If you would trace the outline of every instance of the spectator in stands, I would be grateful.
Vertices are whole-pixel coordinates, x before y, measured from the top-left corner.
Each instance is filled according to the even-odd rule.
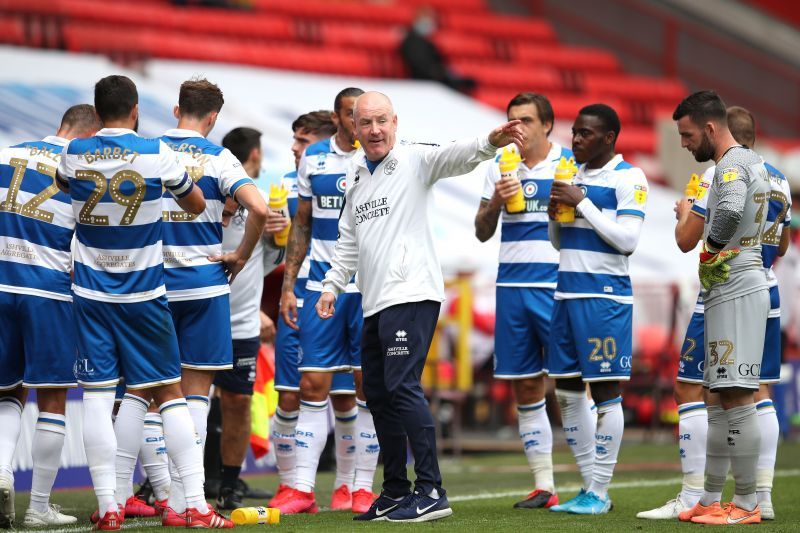
[[[420,9],[412,25],[408,30],[400,45],[400,52],[412,78],[423,80],[432,80],[442,83],[455,90],[466,93],[472,90],[475,86],[475,80],[463,77],[449,69],[441,53],[430,38],[436,29],[436,20],[435,13],[429,6]]]

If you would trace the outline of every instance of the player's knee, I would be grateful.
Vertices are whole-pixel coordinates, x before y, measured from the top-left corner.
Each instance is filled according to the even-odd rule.
[[[755,401],[757,402],[771,399],[770,388],[769,384],[760,384],[758,391],[755,394]]]
[[[694,384],[677,381],[673,393],[674,398],[677,404],[681,405],[686,403],[701,402],[703,401],[703,389],[701,384]]]
[[[300,405],[300,393],[296,391],[279,391],[278,405],[281,410],[285,412],[292,412],[298,410]]]
[[[24,404],[27,397],[27,390],[20,385],[14,389],[4,390],[0,390],[0,398],[9,397],[14,398]]]
[[[326,380],[324,375],[317,373],[309,373],[307,372],[302,375],[300,383],[300,395],[303,400],[318,402],[324,401],[327,399],[330,387],[329,381]]]
[[[514,380],[513,385],[517,404],[522,405],[526,405],[539,402],[544,398],[544,378],[540,376],[541,377],[518,380]]]
[[[251,406],[252,397],[249,395],[222,390],[220,398],[221,398],[221,408],[223,412],[223,416],[243,416],[240,414],[246,411],[248,414]]]
[[[356,407],[356,402],[355,395],[347,394],[343,394],[339,395],[331,395],[331,402],[334,410],[339,411],[349,411]]]
[[[44,412],[58,414],[65,414],[66,398],[66,389],[39,389],[37,392],[37,406],[40,412]]]
[[[730,388],[726,388],[719,391],[719,397],[721,406],[727,410],[732,408],[739,407],[750,404],[754,402],[754,390],[738,387],[732,387]]]
[[[594,382],[590,384],[591,395],[596,405],[612,400],[620,396],[621,392],[619,382],[613,381],[606,382]]]
[[[585,391],[585,385],[583,381],[579,378],[557,378],[556,381],[556,389],[559,390],[578,392]]]

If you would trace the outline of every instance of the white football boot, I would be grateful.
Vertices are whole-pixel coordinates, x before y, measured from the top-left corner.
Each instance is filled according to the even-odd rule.
[[[73,524],[77,522],[77,518],[73,516],[67,515],[60,512],[60,506],[53,504],[49,504],[46,512],[38,512],[29,507],[26,512],[23,523],[24,527],[32,527],[57,526]]]
[[[679,495],[674,499],[670,500],[662,506],[651,510],[637,513],[636,517],[638,518],[654,520],[660,520],[677,519],[679,514],[684,511],[690,509],[681,500]]]
[[[0,475],[0,528],[10,528],[13,526],[15,518],[15,508],[14,504],[15,496],[13,479],[5,475]]]

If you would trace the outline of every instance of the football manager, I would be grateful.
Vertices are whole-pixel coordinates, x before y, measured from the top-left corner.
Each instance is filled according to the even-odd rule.
[[[381,494],[366,513],[356,516],[354,520],[379,520],[419,522],[438,519],[452,514],[443,488],[436,452],[434,421],[423,394],[420,379],[444,297],[443,279],[429,224],[433,202],[432,187],[440,178],[468,173],[482,161],[494,157],[498,148],[513,142],[522,146],[525,138],[517,120],[497,127],[486,136],[454,142],[445,147],[396,142],[397,119],[390,99],[378,92],[366,92],[357,99],[354,114],[356,136],[362,147],[353,157],[346,175],[345,203],[340,216],[339,236],[331,266],[323,282],[323,292],[317,304],[317,312],[323,320],[335,314],[335,300],[358,271],[357,285],[362,294],[363,315],[362,352],[363,388],[384,456],[384,480]],[[414,492],[406,475],[406,445],[408,441],[414,457],[416,480]]]

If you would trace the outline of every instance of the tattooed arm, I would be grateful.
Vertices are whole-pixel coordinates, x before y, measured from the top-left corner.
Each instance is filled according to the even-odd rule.
[[[285,270],[280,303],[280,311],[286,324],[297,331],[297,302],[294,292],[297,275],[307,253],[311,237],[312,205],[310,200],[299,198],[297,209],[290,231],[286,248]]]

